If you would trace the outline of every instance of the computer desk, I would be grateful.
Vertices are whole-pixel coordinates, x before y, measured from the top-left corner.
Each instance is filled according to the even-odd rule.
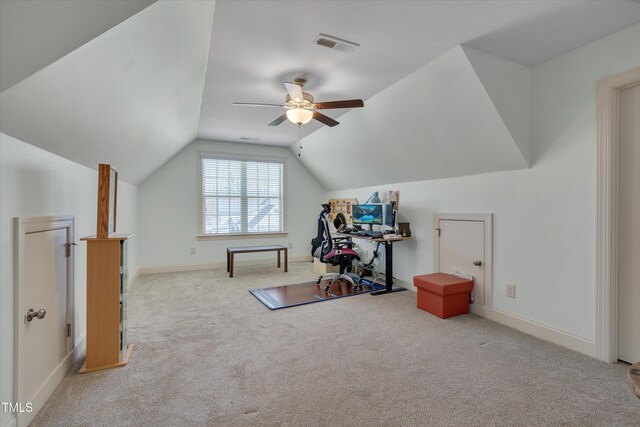
[[[403,237],[399,236],[394,238],[387,239],[383,238],[374,238],[366,236],[355,235],[346,233],[339,233],[338,236],[343,237],[348,237],[371,241],[377,243],[382,243],[385,247],[385,290],[374,291],[369,294],[374,295],[378,295],[396,292],[405,291],[406,288],[393,286],[393,243],[412,239],[412,237]]]

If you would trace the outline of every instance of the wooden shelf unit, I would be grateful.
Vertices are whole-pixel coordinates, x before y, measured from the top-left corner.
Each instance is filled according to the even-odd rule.
[[[133,346],[127,342],[126,323],[126,291],[128,274],[127,270],[126,255],[127,242],[133,235],[112,234],[107,238],[99,239],[94,236],[88,236],[80,239],[87,242],[87,294],[86,361],[79,373],[82,373],[127,365]]]

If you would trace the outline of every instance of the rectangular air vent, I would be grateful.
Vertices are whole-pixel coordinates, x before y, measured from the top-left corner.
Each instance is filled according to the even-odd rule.
[[[261,138],[251,137],[240,137],[241,141],[254,142],[261,140],[259,139]]]
[[[360,46],[359,44],[321,33],[317,37],[314,41],[313,44],[317,46],[339,51],[346,53],[350,53]]]

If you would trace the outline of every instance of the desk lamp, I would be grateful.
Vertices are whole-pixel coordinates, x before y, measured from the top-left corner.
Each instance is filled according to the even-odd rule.
[[[380,198],[379,197],[379,191],[378,193],[377,191],[373,193],[365,203],[366,204],[372,203],[375,204],[380,204],[381,202]]]

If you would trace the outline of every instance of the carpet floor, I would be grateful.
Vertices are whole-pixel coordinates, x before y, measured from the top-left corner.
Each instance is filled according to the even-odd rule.
[[[306,281],[314,278],[311,263],[292,263],[289,274],[267,267],[242,267],[231,280],[222,269],[140,276],[129,292],[129,340],[136,345],[127,367],[78,375],[79,365],[72,369],[34,420],[31,426],[377,426],[591,425],[640,426],[640,401],[631,391],[626,381],[627,364],[606,364],[470,314],[443,320],[415,308],[415,294],[411,291],[379,296],[365,295],[274,311],[269,310],[248,292],[250,288]]]

